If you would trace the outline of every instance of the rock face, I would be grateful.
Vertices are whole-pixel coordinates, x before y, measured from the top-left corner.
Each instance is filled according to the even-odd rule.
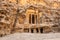
[[[0,36],[4,36],[5,35],[14,33],[18,32],[23,33],[21,32],[35,33],[47,33],[54,32],[52,33],[56,32],[60,32],[60,6],[59,8],[60,4],[60,1],[51,1],[53,2],[49,1],[45,0],[46,1],[42,0],[7,0],[9,1],[5,0],[0,0]]]

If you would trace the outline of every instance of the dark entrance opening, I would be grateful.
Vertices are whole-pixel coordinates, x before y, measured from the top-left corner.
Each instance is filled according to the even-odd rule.
[[[29,22],[31,25],[31,13],[29,16]]]
[[[32,15],[32,22],[34,25],[34,15]]]
[[[40,32],[43,33],[43,28],[40,28]]]
[[[32,34],[34,32],[32,28],[31,31]]]
[[[37,27],[36,30],[37,34],[39,32]]]

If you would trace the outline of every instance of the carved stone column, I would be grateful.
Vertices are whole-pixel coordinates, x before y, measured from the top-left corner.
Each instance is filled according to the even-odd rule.
[[[36,33],[36,28],[34,28],[33,32]]]
[[[29,33],[31,33],[31,28],[29,28]]]

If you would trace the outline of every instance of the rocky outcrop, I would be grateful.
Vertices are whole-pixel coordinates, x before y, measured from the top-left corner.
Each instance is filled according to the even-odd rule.
[[[39,4],[37,3],[38,1],[31,1],[31,3],[27,3],[30,1],[25,1],[24,0],[25,4],[22,4],[23,0],[20,1],[16,0],[11,0],[13,1],[9,0],[8,1],[6,0],[0,0],[0,36],[5,36],[3,35],[11,34],[17,32],[21,32],[19,33],[24,32],[37,33],[41,33],[41,32],[45,33],[54,32],[52,33],[56,32],[60,32],[59,29],[60,31],[60,6],[59,8],[60,4],[59,6],[60,3],[58,1],[54,1],[51,3],[52,2],[47,3],[49,2],[42,0],[44,1],[39,1]],[[32,21],[32,25],[30,22],[29,24],[29,17],[30,19],[29,15],[29,14],[33,14],[33,17],[31,19],[33,18],[33,22],[35,20],[35,24],[34,25]],[[53,6],[56,4],[58,6]],[[21,2],[21,3],[20,4],[20,2]],[[43,4],[44,4],[44,5],[43,6]],[[49,5],[50,5],[50,6],[49,7]],[[30,20],[30,21],[31,21],[32,20]],[[42,27],[42,28],[41,29],[41,27]],[[43,31],[42,32],[42,30],[43,30]],[[34,18],[35,18],[35,19],[34,19]]]

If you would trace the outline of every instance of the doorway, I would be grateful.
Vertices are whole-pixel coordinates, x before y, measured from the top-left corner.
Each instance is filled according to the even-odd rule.
[[[39,31],[37,27],[36,30],[37,34]]]
[[[31,32],[32,34],[34,31],[32,27]]]
[[[43,33],[43,27],[40,28],[40,33]]]

